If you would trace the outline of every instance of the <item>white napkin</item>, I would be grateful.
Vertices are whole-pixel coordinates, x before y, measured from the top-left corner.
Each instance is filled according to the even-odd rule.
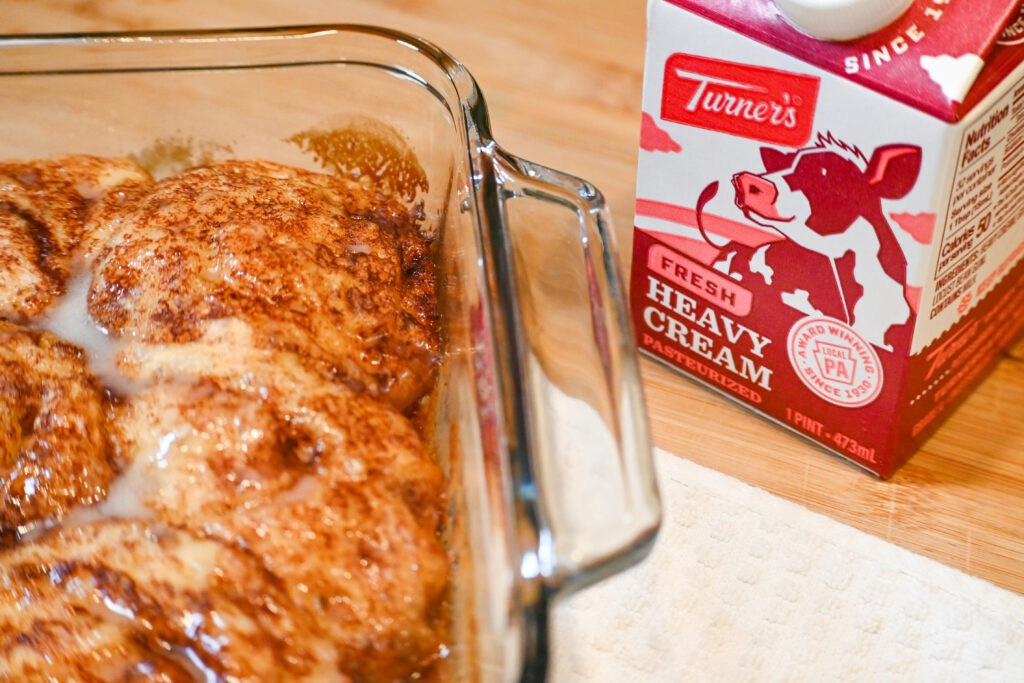
[[[554,683],[615,681],[933,681],[1024,681],[1024,597],[859,531],[732,478],[658,450],[656,457],[665,514],[661,531],[651,555],[641,565],[560,602],[554,609],[552,676]]]

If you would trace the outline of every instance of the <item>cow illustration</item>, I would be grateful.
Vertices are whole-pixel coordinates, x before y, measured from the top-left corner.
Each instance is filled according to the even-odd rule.
[[[907,298],[907,259],[882,208],[882,199],[901,199],[912,190],[921,169],[921,148],[911,145],[899,144],[879,146],[868,160],[860,150],[827,134],[819,134],[814,145],[791,153],[762,147],[761,156],[765,172],[739,172],[732,177],[736,205],[748,220],[785,238],[754,247],[732,243],[722,248],[714,267],[750,285],[768,286],[787,305],[805,314],[824,314],[846,322],[867,341],[882,349],[893,350],[888,334],[911,320],[912,310]]]

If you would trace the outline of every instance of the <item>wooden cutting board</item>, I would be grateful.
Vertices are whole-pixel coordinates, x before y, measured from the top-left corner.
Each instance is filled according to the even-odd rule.
[[[461,59],[479,81],[492,111],[494,135],[507,148],[520,156],[587,178],[603,190],[611,206],[624,264],[630,247],[639,128],[645,22],[644,0],[348,0],[342,3],[331,0],[109,0],[0,0],[0,16],[7,32],[193,28],[339,22],[380,24],[426,36]],[[1024,343],[1019,343],[940,431],[890,481],[879,480],[653,362],[642,363],[655,444],[678,455],[719,470],[893,542],[1024,594]]]

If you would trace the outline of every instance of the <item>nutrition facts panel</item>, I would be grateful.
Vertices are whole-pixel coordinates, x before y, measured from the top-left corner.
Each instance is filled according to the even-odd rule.
[[[939,256],[935,271],[936,287],[930,317],[934,318],[950,306],[962,302],[983,275],[989,260],[1000,260],[991,248],[1024,218],[1024,185],[1018,181],[1024,166],[1024,84],[1018,84],[986,112],[975,125],[966,130],[961,144],[951,198],[939,249]]]

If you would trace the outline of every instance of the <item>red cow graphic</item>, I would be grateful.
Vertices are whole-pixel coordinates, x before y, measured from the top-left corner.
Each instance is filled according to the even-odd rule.
[[[763,173],[740,172],[732,178],[736,204],[747,219],[787,238],[755,248],[732,243],[723,249],[714,267],[744,282],[745,287],[772,290],[790,307],[806,314],[824,314],[849,323],[866,341],[888,350],[905,339],[913,316],[906,297],[907,260],[882,209],[881,200],[902,198],[913,188],[921,168],[921,148],[902,144],[879,146],[869,160],[856,148],[827,135],[819,135],[816,145],[790,153],[762,147]]]

